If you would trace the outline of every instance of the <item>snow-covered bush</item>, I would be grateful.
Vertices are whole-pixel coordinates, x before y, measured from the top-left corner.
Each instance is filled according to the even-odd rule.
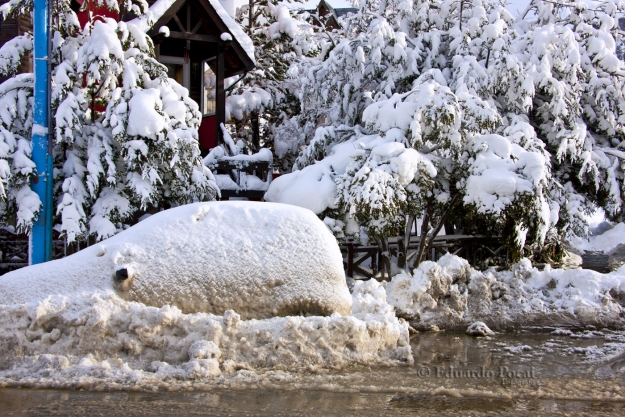
[[[346,22],[345,35],[324,60],[300,65],[302,113],[296,121],[301,126],[318,126],[323,119],[326,126],[304,130],[304,138],[293,139],[307,144],[294,165],[300,180],[308,168],[331,158],[337,201],[327,206],[333,210],[335,236],[344,236],[350,221],[356,220],[371,237],[379,238],[373,231],[385,227],[383,234],[394,236],[405,235],[411,230],[413,217],[422,218],[421,245],[413,259],[416,265],[440,229],[501,236],[516,259],[540,248],[545,259],[553,259],[563,238],[572,234],[585,235],[587,228],[585,216],[600,207],[613,219],[623,219],[623,161],[625,154],[620,149],[625,138],[625,64],[616,58],[616,41],[622,37],[614,19],[625,10],[625,1],[599,1],[591,8],[583,1],[533,1],[530,12],[515,20],[500,0],[418,0],[411,2],[391,0],[384,2],[361,2],[361,10]],[[388,170],[382,176],[368,163],[366,155],[343,154],[348,160],[338,163],[336,148],[348,139],[356,148],[361,138],[372,136],[415,150],[420,158],[435,169],[414,173],[420,191],[411,194],[398,188],[399,170]],[[357,196],[357,211],[352,204],[340,204],[345,195]],[[377,211],[375,219],[366,219],[357,213]],[[349,139],[342,134],[329,134],[337,129],[354,132]],[[268,195],[281,201],[282,197],[270,189]],[[376,193],[366,192],[375,188],[386,191]],[[408,256],[400,247],[400,259]]]
[[[113,235],[139,211],[202,200],[212,200],[218,192],[211,173],[201,162],[197,140],[200,117],[197,104],[189,98],[188,91],[167,76],[166,68],[155,60],[152,40],[135,25],[106,18],[95,18],[82,29],[68,0],[53,3],[52,20],[52,114],[56,219],[56,228],[71,241],[95,234],[100,239]],[[36,171],[31,159],[32,98],[32,74],[22,74],[9,79],[0,86],[0,223],[15,223],[19,230],[28,232],[40,206],[39,198],[27,188]],[[13,73],[20,55],[30,53],[32,42],[29,34],[5,44],[0,51],[0,68],[5,76]],[[139,16],[148,10],[145,1],[106,1],[110,9],[130,11]],[[4,16],[32,11],[32,2],[12,0],[1,7]]]

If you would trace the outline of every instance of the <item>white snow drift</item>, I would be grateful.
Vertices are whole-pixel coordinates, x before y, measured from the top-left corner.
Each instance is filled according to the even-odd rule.
[[[310,211],[291,206],[267,203],[235,202],[210,202],[191,204],[162,212],[115,236],[67,258],[14,271],[0,278],[0,304],[12,304],[39,301],[50,295],[91,294],[99,290],[115,289],[122,298],[158,307],[169,305],[176,306],[185,313],[202,312],[220,314],[233,309],[244,318],[262,318],[295,314],[331,315],[334,311],[344,315],[350,314],[351,300],[345,281],[341,253],[335,240],[322,222]]]
[[[386,302],[385,290],[377,281],[357,282],[350,297],[345,281],[340,252],[332,235],[313,213],[304,209],[271,203],[215,202],[191,204],[154,215],[128,230],[65,259],[22,269],[0,277],[0,386],[112,389],[162,389],[231,380],[265,370],[310,371],[354,365],[387,365],[413,362],[407,323],[395,316],[393,307]],[[301,315],[248,320],[244,318],[292,313],[332,313],[329,317]],[[124,269],[130,277],[115,285],[113,276]],[[195,310],[220,311],[218,316]]]
[[[546,269],[542,271],[532,268],[530,260],[525,259],[514,265],[511,271],[477,271],[471,268],[466,260],[453,255],[447,254],[436,263],[429,261],[423,262],[414,272],[413,276],[404,273],[395,276],[386,288],[389,302],[394,306],[398,315],[410,319],[412,325],[421,328],[437,327],[451,329],[463,329],[477,321],[482,321],[489,327],[499,329],[532,325],[587,325],[624,327],[622,318],[625,313],[625,267],[609,274],[602,274],[589,270]]]
[[[407,322],[396,318],[392,307],[386,303],[384,289],[375,280],[356,283],[353,294],[354,300],[353,317],[334,314],[330,317],[280,317],[262,320],[244,320],[230,309],[222,317],[204,313],[184,314],[176,307],[166,306],[159,308],[122,300],[111,290],[80,296],[51,296],[40,302],[0,306],[0,387],[9,386],[109,389],[171,389],[176,387],[242,378],[264,370],[309,371],[332,368],[336,369],[355,364],[372,365],[411,363],[412,359]]]

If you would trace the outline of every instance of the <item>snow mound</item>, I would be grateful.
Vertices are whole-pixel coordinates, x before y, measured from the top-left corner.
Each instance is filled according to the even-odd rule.
[[[595,236],[591,236],[588,240],[577,237],[573,239],[571,243],[576,247],[584,251],[599,251],[607,253],[616,248],[620,244],[625,243],[625,223],[618,223],[613,228]]]
[[[467,334],[473,336],[491,336],[495,334],[486,324],[480,321],[479,321],[470,325],[466,331]]]
[[[205,383],[234,381],[248,374],[280,370],[293,372],[343,368],[354,364],[373,365],[413,363],[407,323],[394,316],[392,307],[384,302],[384,290],[376,281],[359,285],[354,291],[354,299],[369,301],[355,302],[358,312],[355,316],[307,317],[300,316],[280,317],[262,320],[242,320],[240,315],[229,309],[222,317],[203,313],[185,314],[175,307],[149,307],[139,303],[124,301],[111,289],[91,296],[51,296],[39,302],[0,307],[0,386],[112,389],[174,389],[200,387]]]
[[[623,327],[625,312],[625,266],[609,274],[601,274],[595,271],[579,269],[575,270],[552,269],[546,268],[543,272],[531,267],[531,261],[525,259],[514,265],[511,271],[497,272],[491,269],[483,272],[473,270],[464,259],[448,254],[436,262],[423,262],[414,272],[412,276],[406,273],[396,275],[386,287],[388,301],[395,309],[398,316],[409,319],[414,327],[424,329],[434,326],[459,330],[477,321],[482,321],[489,327],[498,329],[534,325],[586,325]]]
[[[244,202],[210,202],[192,204],[168,210],[150,217],[129,229],[67,258],[14,271],[0,277],[0,304],[19,304],[41,300],[50,295],[88,295],[104,290],[114,290],[124,299],[158,307],[169,305],[176,306],[185,313],[200,312],[223,314],[228,310],[234,310],[244,318],[263,318],[296,314],[329,315],[336,312],[347,316],[351,311],[351,299],[344,275],[342,257],[335,239],[322,222],[309,210],[281,204]]]

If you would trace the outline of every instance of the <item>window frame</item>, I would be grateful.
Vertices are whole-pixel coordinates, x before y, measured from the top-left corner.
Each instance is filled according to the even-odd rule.
[[[208,66],[216,77],[216,73],[214,72],[212,68],[209,64],[210,61],[214,61],[217,57],[212,57],[201,61],[201,85],[200,110],[202,114],[202,117],[208,117],[216,115],[216,96],[215,99],[215,111],[210,113],[206,113],[204,108],[205,104],[205,89],[204,64],[208,65]],[[217,81],[215,85],[215,91],[217,88]]]
[[[159,62],[166,64],[182,65],[183,69],[183,81],[182,85],[190,91],[190,62],[186,61],[183,57],[170,56],[164,55],[159,56]]]

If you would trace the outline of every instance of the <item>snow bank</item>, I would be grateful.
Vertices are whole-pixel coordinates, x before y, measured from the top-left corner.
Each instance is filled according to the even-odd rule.
[[[307,372],[341,368],[357,364],[378,366],[413,362],[407,322],[396,317],[392,306],[387,303],[385,289],[376,281],[358,282],[350,296],[342,269],[342,259],[334,238],[311,211],[273,203],[213,202],[188,205],[147,217],[139,224],[99,244],[64,259],[15,271],[0,277],[0,387],[13,386],[105,389],[180,389],[236,381],[268,371]],[[296,316],[250,319],[271,314],[333,313],[329,316]],[[195,310],[223,311],[218,316]]]
[[[560,269],[540,271],[532,267],[530,261],[525,259],[513,266],[511,271],[496,272],[492,270],[481,272],[472,269],[464,259],[448,254],[435,263],[430,261],[424,262],[415,270],[413,276],[404,273],[394,277],[386,287],[389,303],[395,307],[397,314],[410,320],[412,325],[418,328],[428,328],[435,325],[442,328],[463,329],[475,321],[482,321],[490,327],[499,329],[532,325],[587,325],[623,327],[625,312],[625,267],[609,274],[602,274],[589,270],[564,270]]]
[[[112,291],[104,291],[91,296],[51,296],[40,302],[0,307],[0,386],[15,386],[108,389],[175,389],[197,387],[212,381],[226,383],[267,370],[304,371],[308,372],[331,368],[340,368],[356,364],[374,365],[412,363],[407,323],[395,317],[392,307],[385,302],[384,289],[375,281],[358,283],[354,291],[354,316],[308,317],[285,317],[260,320],[242,320],[238,314],[230,310],[220,317],[202,313],[184,314],[176,307],[147,307],[139,303],[123,301]]]
[[[344,275],[342,257],[335,239],[322,222],[310,211],[291,206],[268,203],[238,202],[210,202],[191,204],[162,212],[117,235],[67,258],[14,271],[0,277],[0,304],[19,304],[39,301],[50,295],[92,294],[104,290],[114,290],[124,299],[154,306],[175,305],[185,313],[202,312],[221,314],[232,309],[245,318],[262,318],[302,313],[324,315],[337,312],[343,315],[350,314],[351,302]]]
[[[601,251],[607,253],[618,246],[620,244],[625,243],[625,223],[618,223],[613,228],[595,236],[591,236],[588,240],[579,237],[572,239],[571,243],[576,247],[584,251]]]

